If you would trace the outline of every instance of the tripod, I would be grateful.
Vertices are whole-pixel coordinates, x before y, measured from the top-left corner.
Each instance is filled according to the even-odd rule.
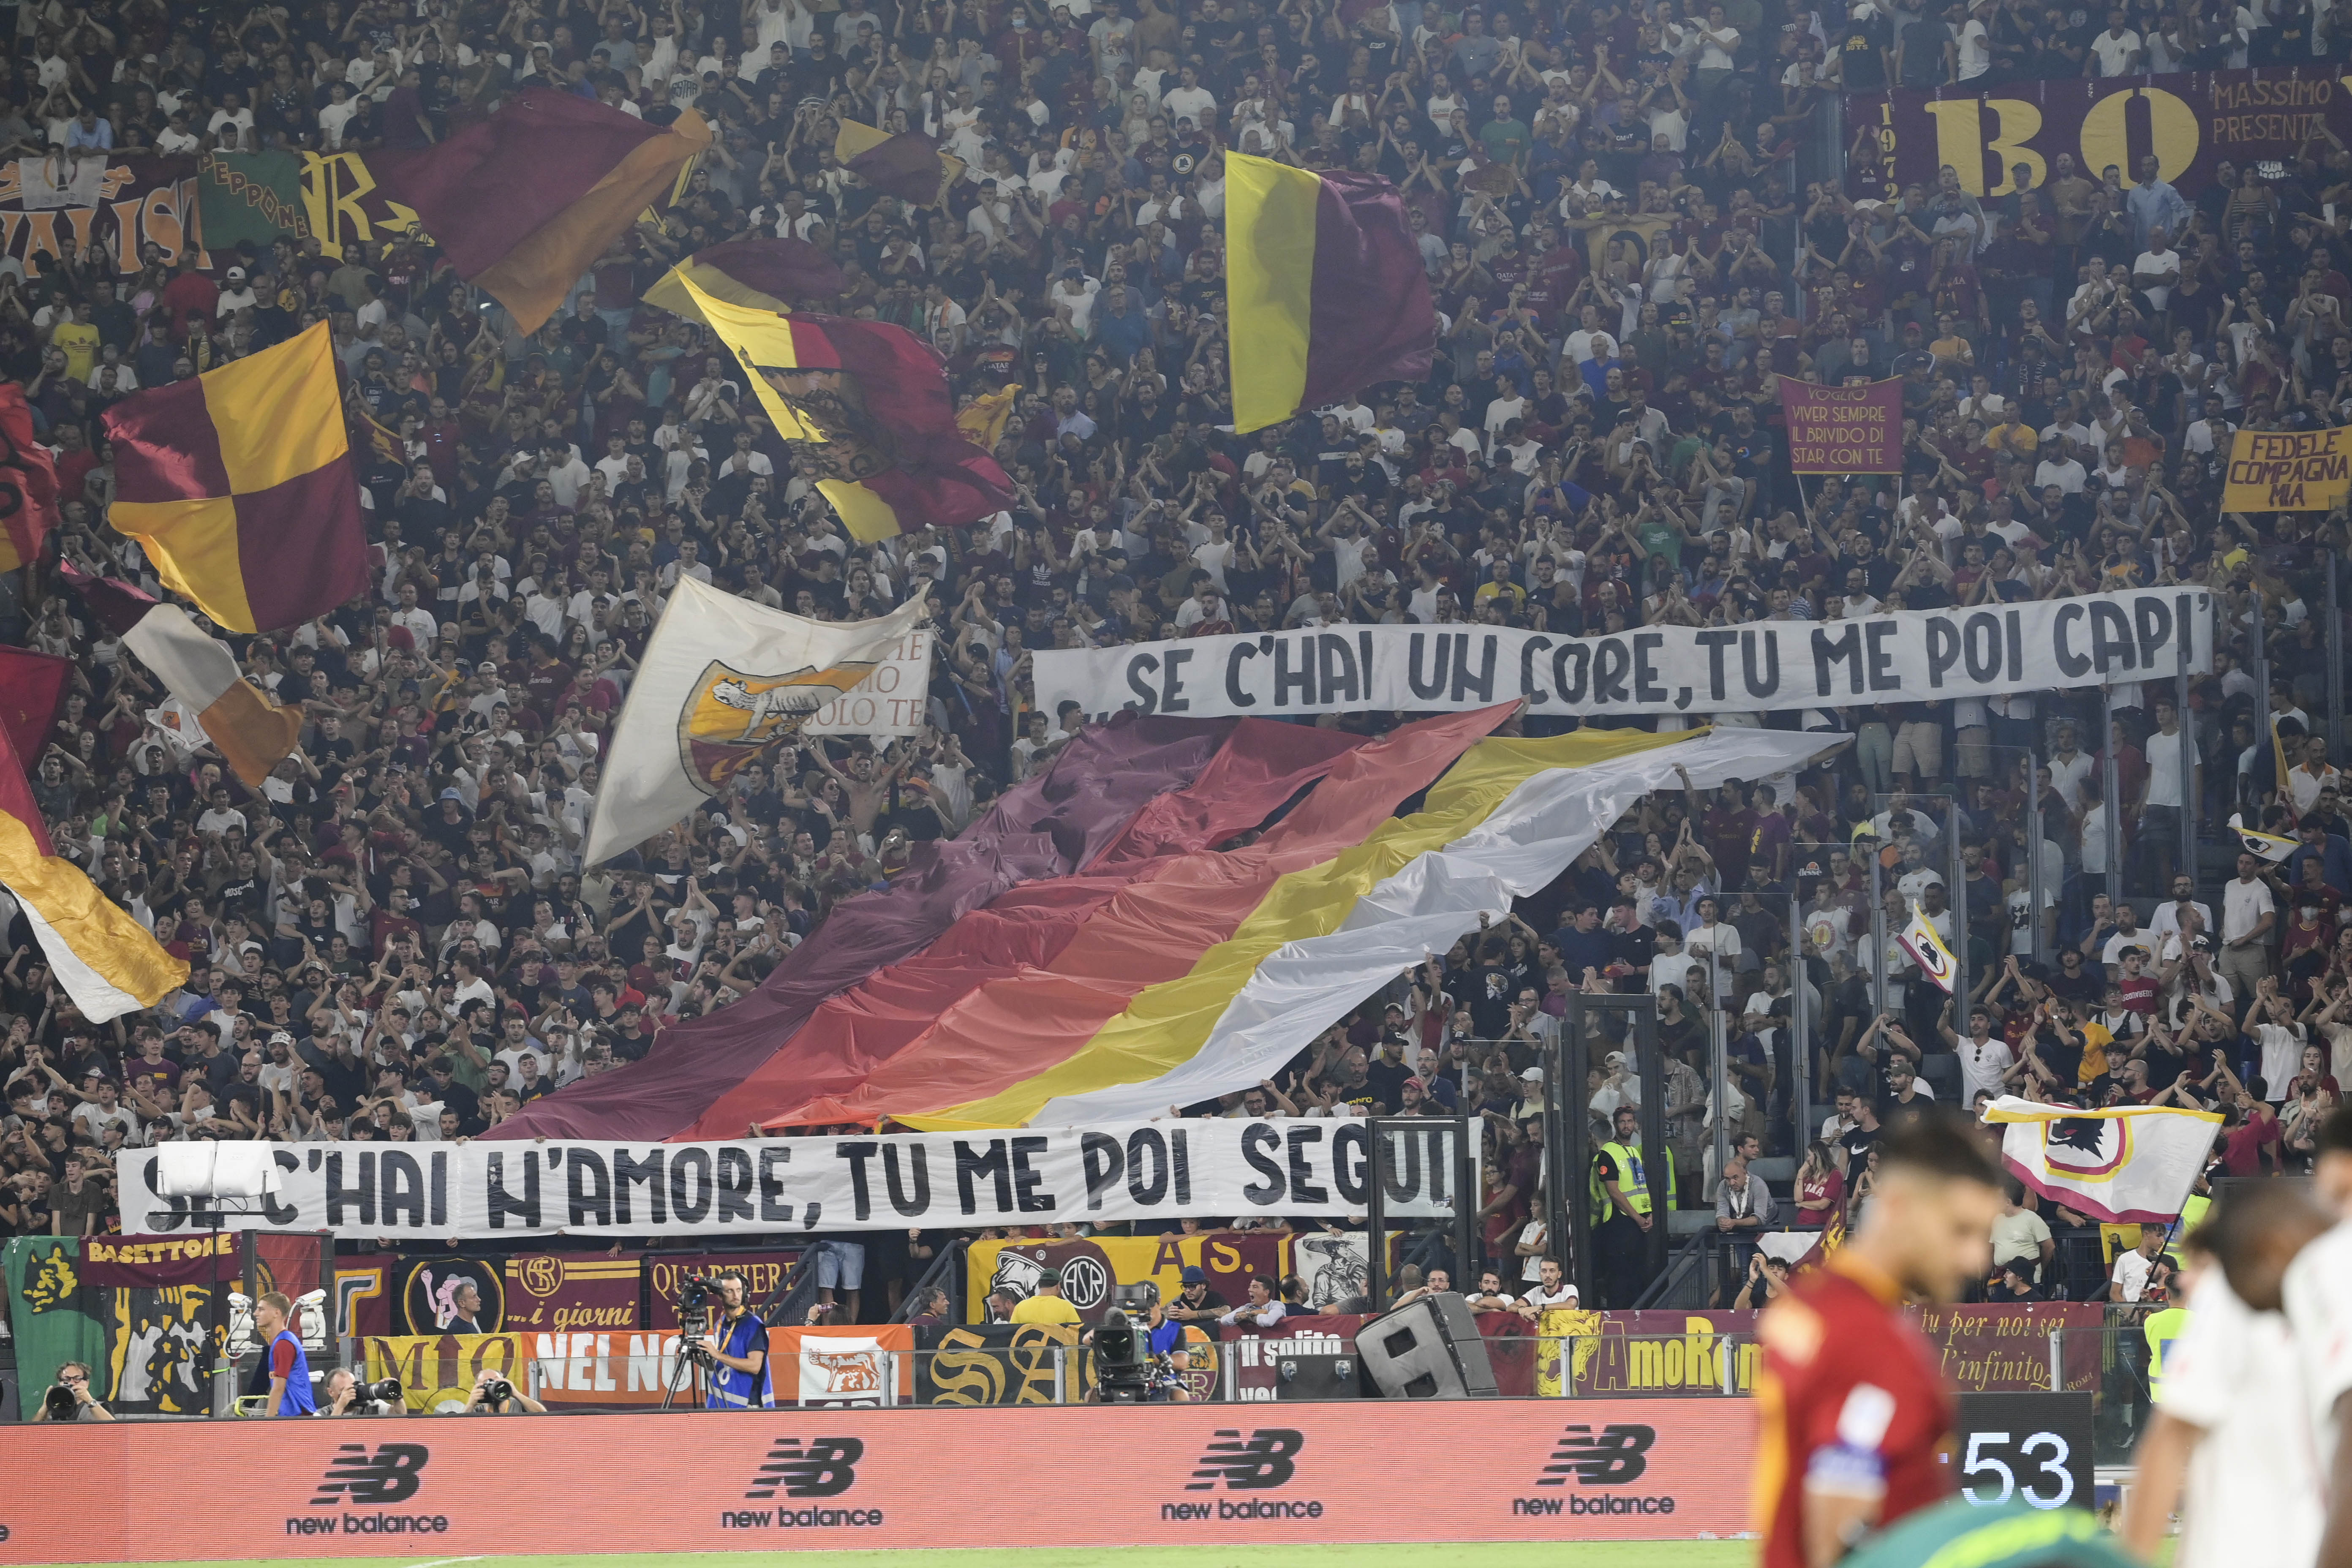
[[[658,1408],[663,1411],[670,1409],[682,1388],[690,1390],[689,1396],[698,1406],[704,1402],[699,1396],[700,1363],[688,1354],[687,1346],[709,1331],[708,1307],[691,1307],[679,1310],[679,1346],[667,1388]]]

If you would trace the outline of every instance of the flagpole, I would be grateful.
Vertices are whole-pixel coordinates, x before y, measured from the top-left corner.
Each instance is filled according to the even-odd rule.
[[[2103,814],[2105,820],[2105,890],[2110,901],[2111,910],[2121,901],[2121,864],[2124,838],[2120,812],[2119,772],[2115,742],[2115,712],[2112,688],[2103,684],[2100,691],[2105,728],[2103,744]]]
[[[1952,996],[1956,1034],[1966,1033],[1965,1009],[1969,999],[1969,928],[1967,885],[1965,879],[1959,828],[1959,804],[1957,798],[1948,798],[1947,822],[1948,874],[1958,896],[1948,900],[1954,911],[1955,940],[1951,944],[1954,962]]]
[[[1884,908],[1880,851],[1874,840],[1870,854],[1874,954],[1875,972],[1874,982],[1877,1016],[1884,1016],[1888,1010],[1887,991],[1887,966],[1885,956],[1888,939]]]

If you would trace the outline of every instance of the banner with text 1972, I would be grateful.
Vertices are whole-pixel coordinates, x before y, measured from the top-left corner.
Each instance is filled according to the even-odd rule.
[[[1895,200],[1908,184],[1935,188],[1941,168],[1950,165],[1969,195],[2000,197],[2015,193],[2014,169],[2025,165],[2032,189],[2041,191],[2054,179],[2057,157],[2071,154],[2080,175],[2095,184],[2114,165],[2126,190],[2137,184],[2142,156],[2157,157],[2160,176],[2192,200],[2208,189],[2225,161],[2242,169],[2260,161],[2293,162],[2305,146],[2352,135],[2352,94],[2327,65],[2181,73],[2162,76],[2012,81],[1987,92],[1969,86],[1848,94],[1842,99],[1845,142],[1852,144],[1864,125],[1878,131],[1881,150],[1874,159],[1859,152],[1849,165],[1845,188],[1855,198]]]
[[[205,1200],[167,1199],[156,1194],[154,1150],[126,1150],[117,1157],[118,1187],[130,1226],[161,1234],[206,1229],[310,1231],[437,1247],[450,1238],[519,1237],[771,1236],[828,1232],[1273,1216],[1343,1216],[1365,1211],[1370,1131],[1361,1121],[1194,1120],[995,1132],[828,1136],[703,1143],[562,1142],[274,1146],[282,1187],[256,1212],[214,1214]],[[1450,1213],[1454,1171],[1448,1160],[1405,1157],[1388,1168],[1385,1213],[1397,1217]],[[415,1268],[416,1311],[446,1329],[461,1259],[445,1259],[429,1290]],[[506,1291],[505,1280],[485,1266],[467,1273],[488,1307]],[[1453,1123],[1431,1122],[1430,1137],[1444,1136]]]
[[[1802,474],[1897,473],[1902,470],[1902,382],[1892,380],[1839,386],[1820,385],[1781,376],[1778,380],[1793,472]]]
[[[2180,668],[2185,627],[2189,672],[2210,670],[2212,613],[2208,593],[2180,586],[1980,607],[1896,612],[1831,622],[1769,621],[1719,627],[1659,626],[1583,639],[1493,626],[1389,625],[1232,635],[1035,653],[1038,709],[1048,713],[1075,700],[1093,721],[1124,710],[1211,718],[1371,711],[1449,712],[1526,697],[1535,717],[1728,712],[1939,700],[2170,678]]]

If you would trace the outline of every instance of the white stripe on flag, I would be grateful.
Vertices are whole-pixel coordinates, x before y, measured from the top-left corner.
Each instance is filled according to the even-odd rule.
[[[137,997],[118,988],[85,962],[40,911],[35,901],[9,889],[32,927],[55,975],[87,1018],[93,1022],[105,1022],[144,1006]]]

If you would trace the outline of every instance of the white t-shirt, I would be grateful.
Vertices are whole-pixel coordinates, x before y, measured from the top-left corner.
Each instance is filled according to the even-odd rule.
[[[2323,1485],[2305,1436],[2280,1415],[2303,1405],[2300,1365],[2287,1321],[2275,1314],[2253,1313],[2234,1295],[2217,1268],[2202,1278],[2189,1299],[2188,1326],[2167,1349],[2157,1402],[2159,1407],[2206,1433],[2189,1459],[2181,1500],[2182,1525],[2174,1568],[2221,1568],[2243,1563],[2297,1563],[2314,1562],[2324,1522]]]
[[[2284,1310],[2293,1335],[2297,1381],[2303,1391],[2302,1405],[2311,1423],[2310,1443],[2295,1445],[2313,1451],[2315,1478],[2326,1478],[2332,1471],[2340,1434],[2336,1413],[2339,1398],[2352,1391],[2352,1224],[2340,1224],[2308,1245],[2288,1268],[2284,1281]],[[2296,1558],[2278,1558],[2266,1561],[2303,1561]],[[2315,1497],[2318,1484],[2315,1479],[2310,1489]]]
[[[2119,1253],[2111,1275],[2111,1300],[2125,1303],[2137,1303],[2142,1300],[2152,1271],[2151,1262],[2135,1248]]]
[[[2221,939],[2225,943],[2252,933],[2263,914],[2275,912],[2275,903],[2267,883],[2258,879],[2250,882],[2234,878],[2224,885]]]
[[[1992,1036],[1980,1046],[1971,1038],[1962,1037],[1958,1053],[1962,1080],[1962,1106],[1972,1106],[1980,1092],[2000,1095],[2003,1076],[2016,1064],[2015,1053],[2000,1036]]]

